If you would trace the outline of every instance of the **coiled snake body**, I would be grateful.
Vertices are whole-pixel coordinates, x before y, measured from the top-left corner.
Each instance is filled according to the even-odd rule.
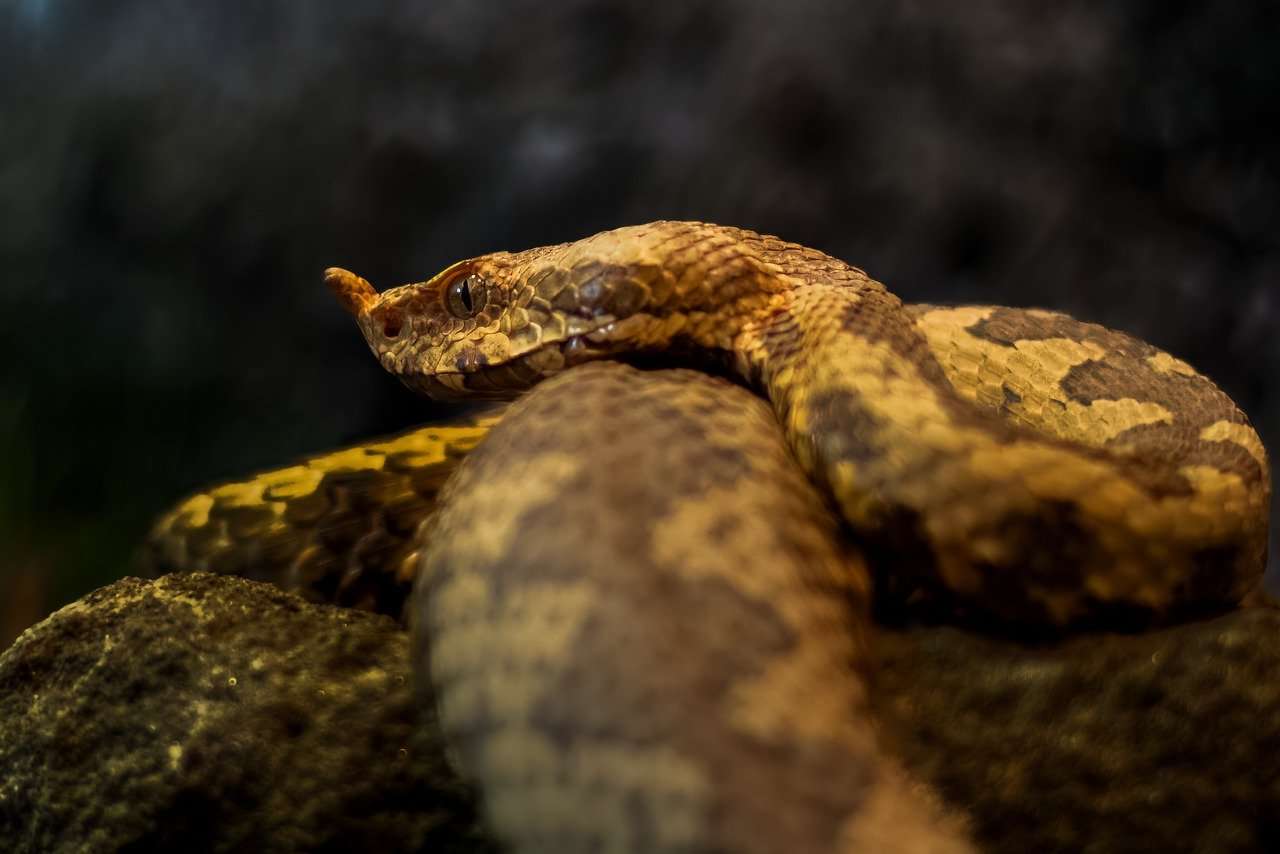
[[[431,397],[509,397],[566,368],[602,359],[694,366],[730,376],[762,397],[703,373],[596,364],[565,372],[498,415],[332,454],[193,497],[160,521],[150,543],[157,568],[209,568],[265,577],[328,599],[394,609],[418,576],[413,612],[419,672],[430,677],[462,768],[480,784],[493,828],[518,851],[964,851],[964,830],[877,748],[865,690],[870,589],[901,601],[928,602],[984,619],[1052,628],[1108,620],[1156,620],[1237,603],[1262,577],[1269,496],[1266,454],[1246,418],[1221,391],[1183,362],[1132,337],[1050,312],[992,307],[908,307],[859,270],[817,251],[745,230],[695,223],[662,222],[604,232],[577,242],[462,261],[426,281],[378,293],[362,278],[334,268],[326,276],[386,369]],[[456,467],[436,514],[437,491]]]

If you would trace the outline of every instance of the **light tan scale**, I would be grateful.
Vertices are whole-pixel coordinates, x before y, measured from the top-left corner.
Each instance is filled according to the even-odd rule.
[[[769,403],[791,456],[846,522],[859,556],[844,555],[819,605],[791,585],[830,564],[789,557],[758,567],[781,517],[836,538],[816,504],[791,487],[777,466],[730,482],[684,477],[726,456],[771,459],[773,438],[712,414],[693,400],[705,382],[688,373],[601,374],[594,387],[575,369],[519,406],[565,410],[554,424],[504,418],[448,487],[439,515],[415,533],[411,520],[430,516],[440,482],[495,421],[460,429],[452,452],[432,451],[430,433],[406,434],[407,453],[355,448],[193,498],[158,524],[149,553],[165,568],[212,568],[263,576],[326,596],[383,573],[400,596],[418,553],[426,567],[415,608],[422,676],[438,683],[444,722],[459,742],[465,770],[481,784],[494,829],[518,851],[780,851],[781,839],[809,840],[795,851],[874,851],[884,815],[918,819],[922,834],[908,850],[960,850],[963,835],[905,783],[876,747],[862,694],[869,595],[1044,630],[1083,624],[1150,623],[1233,606],[1260,584],[1264,561],[1270,480],[1261,441],[1229,398],[1187,364],[1133,337],[1051,312],[987,306],[906,306],[860,270],[815,250],[751,232],[701,223],[661,222],[609,231],[572,243],[460,261],[429,280],[380,293],[355,274],[333,268],[326,277],[386,369],[432,397],[511,397],[564,369],[600,358],[700,368],[732,377]],[[727,698],[698,680],[672,687],[643,668],[667,666],[611,639],[608,620],[646,582],[598,574],[618,562],[644,577],[667,577],[669,596],[714,582],[725,596],[705,598],[682,619],[713,622],[730,600],[751,601],[760,627],[777,620],[786,652],[752,659],[754,639],[723,649],[701,634],[675,654],[706,668],[751,665]],[[826,709],[848,711],[847,762],[867,777],[834,823],[803,760]],[[617,813],[617,833],[571,827],[592,787],[614,774],[639,786],[629,797],[696,810]],[[761,740],[798,795],[760,804],[722,778],[748,766]],[[613,688],[653,683],[643,709],[585,694],[583,703],[530,718],[535,699],[570,694],[595,672]],[[600,388],[617,398],[638,394],[651,414],[602,444],[589,431],[625,416]],[[652,614],[638,635],[660,646],[687,626]],[[684,455],[684,467],[655,484],[647,469],[669,449]],[[647,730],[655,695],[680,713],[659,736]],[[716,823],[748,805],[766,810],[763,825]],[[701,755],[686,736],[728,732],[715,755]],[[389,594],[352,602],[396,611],[400,600]],[[663,432],[663,422],[688,421],[691,437]],[[419,465],[430,488],[404,486]],[[591,759],[576,752],[601,728]],[[531,814],[564,817],[533,828]],[[356,471],[356,501],[341,484]],[[789,832],[768,834],[770,814]]]

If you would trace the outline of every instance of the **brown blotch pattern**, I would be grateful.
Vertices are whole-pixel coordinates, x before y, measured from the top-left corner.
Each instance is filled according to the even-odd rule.
[[[1127,399],[1153,402],[1164,406],[1174,418],[1171,423],[1136,425],[1110,439],[1108,445],[1124,448],[1126,453],[1143,457],[1146,470],[1160,468],[1159,461],[1170,459],[1232,471],[1251,481],[1263,478],[1262,465],[1243,447],[1232,442],[1201,440],[1201,430],[1218,422],[1247,425],[1247,419],[1229,397],[1202,375],[1184,369],[1158,370],[1157,365],[1177,362],[1150,344],[1117,331],[1055,313],[996,308],[989,317],[967,329],[972,336],[1013,348],[1019,341],[1063,338],[1097,343],[1106,355],[1072,367],[1059,383],[1064,398],[1081,403]]]
[[[862,562],[840,550],[836,523],[818,494],[792,465],[776,423],[763,403],[732,384],[684,371],[645,372],[600,363],[549,381],[519,403],[459,470],[429,537],[425,585],[419,586],[415,647],[442,691],[442,717],[465,767],[483,783],[497,830],[512,844],[548,837],[564,850],[840,852],[846,829],[884,789],[915,802],[878,749],[866,702],[868,580]],[[534,433],[546,457],[591,462],[539,473],[510,465]],[[962,850],[928,802],[918,801],[923,835],[936,837],[943,850]],[[566,638],[554,660],[528,651],[542,643],[529,633]],[[565,603],[561,610],[534,617],[538,601]],[[494,502],[510,503],[513,513],[497,513],[495,523]]]
[[[858,851],[892,842],[902,850],[967,851],[964,834],[880,752],[865,701],[872,571],[847,546],[825,502],[837,507],[873,566],[879,594],[1050,628],[1135,615],[1155,621],[1231,605],[1256,583],[1265,554],[1269,483],[1262,443],[1227,397],[1185,363],[1129,336],[1049,312],[988,307],[906,307],[860,270],[815,250],[749,231],[700,223],[661,222],[604,232],[572,243],[467,259],[427,281],[382,292],[343,270],[328,277],[384,368],[431,396],[511,396],[584,361],[623,355],[721,367],[768,398],[774,413],[743,389],[690,372],[645,373],[614,365],[580,367],[528,394],[458,468],[494,421],[353,448],[195,495],[160,521],[147,552],[154,566],[260,574],[315,597],[394,610],[421,564],[415,597],[418,675],[435,680],[463,765],[482,783],[490,821],[518,851]],[[462,270],[485,277],[490,301],[474,318],[457,319],[442,308],[440,290]]]

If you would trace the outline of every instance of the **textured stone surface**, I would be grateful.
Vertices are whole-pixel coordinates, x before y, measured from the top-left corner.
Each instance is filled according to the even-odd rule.
[[[1280,610],[1254,609],[1149,634],[1081,636],[1056,646],[1026,647],[947,628],[882,633],[878,642],[880,709],[910,767],[971,814],[978,839],[987,850],[1005,852],[1241,852],[1280,851]]]
[[[472,812],[462,786],[447,770],[438,743],[415,734],[405,634],[387,617],[306,604],[267,585],[204,574],[145,581],[128,578],[91,594],[29,630],[0,658],[0,834],[5,851],[226,850],[305,851],[331,850],[434,851],[485,850],[475,839]]]
[[[447,770],[431,722],[414,735],[405,636],[389,619],[303,603],[266,585],[205,574],[147,582],[129,578],[87,596],[26,633],[0,659],[0,836],[15,850],[347,850],[491,852],[476,829],[472,800]],[[891,741],[913,769],[969,814],[984,851],[1270,852],[1280,841],[1280,611],[1256,609],[1150,634],[1080,637],[1055,646],[1030,647],[943,627],[882,632],[877,643],[879,701]]]

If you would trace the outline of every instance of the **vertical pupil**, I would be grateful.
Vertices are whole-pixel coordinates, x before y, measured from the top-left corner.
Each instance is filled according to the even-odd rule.
[[[468,278],[461,281],[459,294],[462,303],[468,313],[473,312],[473,304],[471,291]]]

